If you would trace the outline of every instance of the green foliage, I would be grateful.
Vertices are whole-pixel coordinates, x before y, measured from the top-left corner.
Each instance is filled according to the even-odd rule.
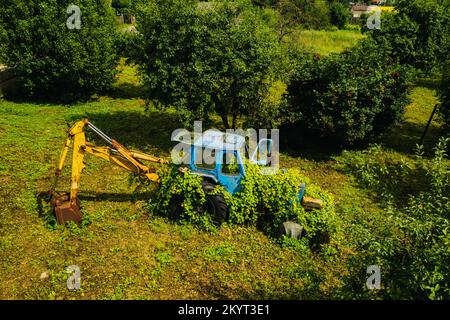
[[[23,86],[24,94],[28,96],[43,96],[47,97],[60,96],[66,94],[78,97],[84,97],[109,87],[113,82],[115,76],[118,59],[114,47],[115,26],[113,16],[108,1],[97,1],[81,0],[76,2],[81,10],[81,30],[69,30],[65,24],[69,16],[65,11],[72,1],[42,0],[44,1],[0,0],[0,59],[7,65],[13,69]]]
[[[125,57],[129,57],[133,55],[138,50],[139,42],[139,36],[136,32],[122,31],[117,36],[115,40],[115,44],[116,50],[120,56]],[[136,78],[138,79],[137,75]]]
[[[112,4],[111,4],[113,8],[119,9],[126,8],[130,8],[132,5],[132,0],[112,0]]]
[[[280,40],[300,28],[305,29],[324,29],[330,27],[329,6],[322,0],[317,1],[301,0],[279,0],[274,2],[272,9],[268,9],[263,12],[270,15],[275,19],[276,23],[272,25],[277,31]]]
[[[330,7],[330,11],[331,23],[335,26],[336,26],[340,29],[344,29],[349,21],[351,16],[348,6],[340,2],[335,1],[331,3]]]
[[[204,256],[207,260],[212,261],[217,261],[226,260],[230,262],[233,262],[232,256],[236,253],[236,248],[232,245],[227,244],[225,243],[221,243],[221,244],[206,248],[204,251]]]
[[[440,114],[444,121],[444,129],[448,132],[450,132],[450,60],[448,60],[444,67],[441,88],[440,93],[441,101]]]
[[[324,58],[316,57],[312,59],[308,56],[298,59],[297,71],[288,88],[291,106],[291,121],[296,120],[295,125],[298,130],[305,130],[323,137],[331,137],[341,144],[353,144],[366,141],[380,134],[390,125],[401,119],[408,101],[408,74],[407,69],[391,61],[388,56],[379,51],[373,41],[365,41],[341,54],[332,54]]]
[[[334,230],[333,218],[334,214],[333,197],[316,186],[310,185],[308,179],[295,170],[281,170],[272,175],[263,175],[259,166],[252,164],[246,164],[246,176],[241,185],[242,189],[233,195],[229,194],[223,187],[217,186],[215,192],[223,194],[226,202],[230,209],[229,224],[242,224],[259,226],[270,237],[278,237],[280,228],[283,222],[288,221],[297,222],[303,226],[310,240],[320,242],[319,233],[327,238]],[[182,209],[175,217],[181,221],[192,223],[200,227],[212,230],[213,226],[211,219],[201,207],[205,200],[205,194],[202,188],[202,180],[199,176],[186,173],[182,175],[174,165],[169,172],[162,172],[161,186],[157,193],[156,198],[150,201],[150,210],[154,213],[170,217],[173,210],[173,200],[177,197]],[[320,210],[306,211],[298,201],[298,195],[300,188],[300,182],[307,183],[306,195],[315,198],[324,200],[324,208]]]
[[[330,13],[328,3],[324,0],[288,0],[298,9],[292,12],[299,15],[298,20],[300,22],[301,26],[307,29],[322,29],[326,28],[330,26]]]
[[[347,152],[338,162],[338,166],[355,175],[359,181],[378,193],[390,215],[389,223],[395,228],[396,232],[378,241],[372,241],[367,250],[371,253],[372,257],[382,264],[384,289],[383,293],[386,297],[402,299],[411,298],[448,299],[450,295],[450,289],[448,281],[450,274],[450,268],[448,264],[450,257],[450,238],[449,234],[450,226],[450,174],[446,152],[446,148],[450,139],[442,138],[436,147],[434,157],[430,160],[423,159],[422,148],[418,148],[415,160],[409,160],[408,158],[396,159],[382,156],[380,147],[376,147],[360,153],[356,157]]]
[[[334,211],[332,197],[315,186],[310,185],[308,179],[295,170],[279,170],[276,174],[270,175],[261,174],[261,168],[253,164],[246,164],[246,177],[242,184],[242,189],[233,196],[229,195],[226,199],[230,209],[229,217],[231,223],[242,224],[257,224],[270,236],[276,237],[283,222],[288,221],[293,221],[297,222],[303,226],[311,239],[319,231],[327,232],[331,231],[331,225],[330,220]],[[306,195],[324,200],[324,209],[307,212],[305,210],[298,201],[298,194],[300,187],[300,182],[307,183],[307,190]]]
[[[172,256],[169,252],[158,252],[155,257],[156,261],[162,266],[170,265],[170,264],[174,262],[175,259]]]
[[[150,89],[149,96],[167,106],[174,106],[186,123],[192,124],[193,119],[207,120],[214,112],[220,116],[225,127],[235,127],[240,117],[246,115],[251,116],[266,107],[263,102],[273,84],[284,75],[285,59],[275,33],[265,24],[258,10],[247,1],[224,1],[199,4],[195,1],[173,0],[169,1],[153,0],[137,15],[140,46],[140,50],[136,50],[132,60],[137,63],[144,80]]]
[[[330,13],[328,3],[324,0],[304,1],[306,0],[294,0],[297,4],[301,6],[303,18],[302,25],[309,29],[324,29],[330,27]]]
[[[256,6],[265,7],[270,7],[276,4],[277,0],[254,0],[250,1]]]
[[[205,193],[202,186],[202,178],[196,175],[187,174],[183,174],[178,171],[178,167],[171,165],[168,170],[163,170],[158,173],[161,177],[161,182],[157,192],[156,197],[149,202],[149,211],[154,214],[191,223],[205,229],[213,229],[214,227],[210,216],[204,213],[201,206],[206,202]]]
[[[383,50],[402,64],[407,64],[419,69],[426,71],[430,70],[434,67],[439,66],[446,58],[450,49],[450,11],[433,0],[399,0],[396,7],[398,13],[383,13],[381,20],[382,25],[381,29],[368,30],[366,26],[363,31],[368,33],[374,39],[378,46],[379,50]]]

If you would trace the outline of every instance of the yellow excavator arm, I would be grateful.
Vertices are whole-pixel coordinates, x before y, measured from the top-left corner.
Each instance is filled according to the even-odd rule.
[[[62,224],[69,221],[81,222],[82,218],[78,196],[81,174],[85,166],[84,161],[84,157],[86,153],[101,158],[151,181],[158,183],[160,182],[160,178],[156,173],[155,169],[144,164],[140,160],[163,164],[168,162],[167,160],[143,153],[129,150],[115,140],[110,138],[86,119],[83,120],[76,122],[70,130],[62,150],[56,171],[53,187],[50,193],[51,200],[58,223]],[[61,195],[55,191],[59,176],[61,175],[68,152],[72,147],[72,166],[70,195],[65,194]],[[88,127],[106,141],[109,146],[105,146],[99,147],[87,142],[84,130],[86,126]]]

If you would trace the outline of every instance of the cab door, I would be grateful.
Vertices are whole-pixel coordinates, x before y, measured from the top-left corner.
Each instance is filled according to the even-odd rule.
[[[245,174],[245,170],[243,164],[240,154],[237,150],[226,150],[218,153],[217,166],[218,180],[221,185],[225,187],[226,190],[232,194],[240,190],[242,180]]]

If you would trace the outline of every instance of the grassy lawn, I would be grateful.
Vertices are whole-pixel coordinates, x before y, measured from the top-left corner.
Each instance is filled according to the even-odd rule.
[[[370,291],[355,297],[352,288],[365,286],[365,270],[354,271],[351,258],[362,254],[354,238],[362,233],[369,237],[383,236],[383,225],[378,224],[389,214],[380,206],[372,192],[359,186],[353,177],[336,170],[333,158],[318,160],[291,152],[281,154],[281,166],[299,168],[315,183],[335,196],[338,230],[335,241],[336,253],[327,253],[283,248],[252,227],[223,226],[214,234],[152,215],[145,206],[152,196],[138,189],[136,184],[130,183],[128,173],[88,155],[81,183],[80,198],[87,223],[82,228],[55,226],[49,217],[48,206],[37,196],[50,188],[56,161],[65,137],[67,125],[86,116],[103,131],[128,147],[168,158],[171,147],[170,133],[179,126],[173,110],[162,111],[151,108],[145,112],[145,101],[137,97],[142,91],[133,68],[121,66],[115,89],[109,94],[78,105],[62,105],[16,102],[0,100],[0,261],[0,299],[140,299],[273,298],[306,299],[371,297]],[[407,109],[405,121],[387,132],[381,142],[387,152],[399,157],[411,157],[436,101],[434,87],[420,82],[411,94],[411,104]],[[297,40],[323,54],[344,49],[355,41],[355,31],[337,31],[327,38],[322,31],[302,31]],[[64,271],[70,264],[81,267],[81,290],[70,291],[65,287],[68,274]],[[438,124],[434,121],[425,142],[426,150],[430,151],[439,136]],[[69,167],[66,167],[58,190],[69,190]],[[91,141],[101,144],[99,139],[89,135]]]
[[[364,37],[359,31],[349,30],[326,31],[320,30],[304,30],[300,31],[297,31],[291,35],[289,40],[293,42],[300,47],[308,49],[310,51],[324,55],[334,52],[340,52],[352,46],[356,42]]]
[[[170,143],[170,134],[177,124],[170,112],[143,112],[143,100],[102,98],[97,101],[75,106],[20,104],[2,101],[0,105],[0,144],[4,151],[0,157],[0,180],[1,262],[2,298],[91,298],[102,299],[211,298],[280,297],[294,294],[307,297],[309,293],[302,294],[303,281],[300,273],[287,282],[285,273],[315,268],[291,250],[283,250],[260,232],[252,228],[224,227],[215,234],[206,233],[185,225],[181,225],[156,217],[149,217],[145,207],[145,195],[133,193],[133,187],[128,184],[128,174],[120,169],[90,157],[83,175],[81,199],[84,213],[92,223],[82,228],[53,228],[46,220],[46,207],[40,213],[36,196],[50,187],[52,173],[65,134],[66,124],[87,115],[99,127],[128,146],[167,157]],[[64,269],[71,264],[80,265],[82,272],[82,290],[73,292],[66,290]],[[59,189],[69,188],[67,170]],[[40,280],[42,272],[50,276]]]

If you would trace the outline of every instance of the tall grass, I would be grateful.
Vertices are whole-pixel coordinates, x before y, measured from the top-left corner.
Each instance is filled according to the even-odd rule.
[[[309,51],[323,55],[327,55],[334,52],[341,52],[355,44],[359,40],[364,38],[365,36],[358,31],[354,30],[338,30],[334,31],[316,30],[302,30],[294,33],[290,36],[290,40],[300,48],[305,51]]]

